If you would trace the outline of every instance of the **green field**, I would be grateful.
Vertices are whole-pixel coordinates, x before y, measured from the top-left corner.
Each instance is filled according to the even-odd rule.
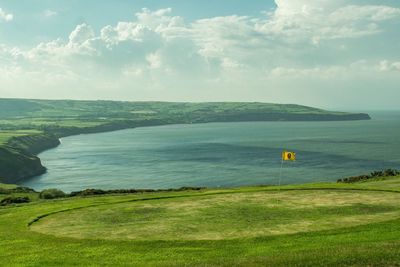
[[[0,188],[5,189],[12,189],[17,187],[16,185],[8,184],[4,184],[0,183]],[[0,201],[1,199],[1,198],[4,196],[0,194]]]
[[[1,131],[0,129],[0,145],[4,144],[8,142],[10,138],[15,137],[26,136],[30,135],[39,134],[41,133],[41,131],[35,130],[23,130],[5,131]]]
[[[151,122],[158,124],[215,122],[226,121],[246,121],[307,120],[349,120],[370,119],[367,114],[358,114],[325,110],[311,107],[291,104],[254,103],[228,102],[202,103],[144,102],[100,101],[47,100],[17,99],[0,99],[0,130],[36,130],[52,132],[58,134],[63,134],[69,128],[92,128],[110,124],[126,123],[125,128],[139,126]]]
[[[78,197],[55,200],[38,200],[28,204],[0,208],[0,266],[62,266],[83,265],[95,266],[104,265],[159,266],[307,266],[313,265],[336,266],[400,266],[400,177],[373,179],[369,181],[350,184],[339,183],[309,184],[278,187],[245,187],[233,189],[149,193],[87,197]]]

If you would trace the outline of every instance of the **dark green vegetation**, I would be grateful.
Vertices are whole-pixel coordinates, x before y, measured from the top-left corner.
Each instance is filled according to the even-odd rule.
[[[15,204],[25,203],[29,203],[30,202],[30,198],[28,197],[6,197],[0,201],[0,206],[5,206]]]
[[[388,170],[380,171],[375,171],[368,175],[363,175],[355,176],[339,179],[336,181],[339,183],[351,183],[363,181],[371,179],[382,178],[390,177],[392,176],[396,176],[400,175],[400,171],[391,169],[386,169]]]
[[[41,191],[39,195],[39,198],[44,199],[53,199],[66,197],[66,195],[63,191],[56,189],[46,189],[42,191]]]
[[[0,182],[0,202],[3,202],[3,206],[4,205],[11,205],[17,203],[18,203],[18,198],[26,198],[30,200],[28,201],[35,201],[39,199],[39,193],[34,191],[33,189],[25,187],[20,187],[15,185],[5,184],[1,184]],[[5,199],[10,199],[8,200],[2,201]]]
[[[255,121],[299,121],[356,120],[371,119],[367,114],[358,114],[338,112],[332,112],[314,108],[296,105],[284,105],[261,103],[178,103],[156,102],[123,102],[109,101],[35,100],[13,99],[0,99],[0,182],[17,183],[24,179],[45,173],[45,169],[36,155],[45,150],[57,146],[61,137],[78,134],[100,132],[146,126],[177,124],[220,122]]]
[[[187,191],[198,191],[206,188],[198,187],[183,187],[176,189],[119,189],[111,190],[91,189],[87,189],[80,191],[75,191],[67,194],[60,190],[56,189],[45,189],[39,193],[39,198],[44,199],[52,199],[69,197],[84,196],[96,196],[100,195],[121,194],[129,194],[146,193],[169,192],[174,191],[172,192]]]
[[[35,200],[27,204],[16,204],[0,208],[0,266],[96,266],[100,265],[163,266],[346,266],[399,266],[400,259],[400,176],[375,178],[355,183],[327,183],[296,185],[277,187],[245,187],[234,189],[206,189],[191,191],[146,193],[76,197],[53,200]]]

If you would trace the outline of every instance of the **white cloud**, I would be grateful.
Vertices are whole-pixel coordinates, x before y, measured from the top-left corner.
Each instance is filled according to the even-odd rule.
[[[274,68],[266,72],[268,78],[277,79],[302,79],[325,80],[330,81],[340,79],[346,79],[351,78],[352,75],[363,75],[375,72],[376,68],[374,62],[369,62],[365,60],[358,60],[360,61],[353,62],[349,64],[335,65],[320,65],[312,67],[296,67],[298,68],[281,66]]]
[[[157,69],[161,67],[162,63],[162,61],[160,53],[153,53],[146,56],[146,60],[148,61],[150,69]]]
[[[174,16],[170,8],[153,11],[144,8],[132,21],[121,21],[113,25],[106,25],[97,32],[88,24],[77,25],[68,37],[42,43],[31,49],[0,47],[1,70],[9,76],[0,75],[0,85],[7,84],[13,86],[9,77],[25,77],[18,80],[19,88],[24,88],[23,83],[41,85],[49,90],[71,86],[85,86],[100,96],[111,97],[116,95],[107,91],[107,87],[122,91],[122,96],[130,97],[141,96],[155,99],[163,90],[180,95],[206,94],[207,89],[217,92],[222,96],[250,97],[252,92],[265,91],[267,96],[276,97],[282,94],[280,84],[287,83],[294,88],[299,80],[304,88],[309,84],[311,90],[327,90],[332,82],[339,79],[350,83],[358,78],[371,79],[380,75],[391,75],[389,71],[398,71],[400,67],[397,61],[385,61],[386,58],[396,58],[387,51],[376,49],[373,54],[364,49],[381,45],[381,35],[386,32],[394,36],[399,31],[390,24],[400,20],[400,9],[381,5],[355,5],[353,1],[335,0],[276,0],[278,8],[262,18],[235,15],[203,19],[187,23],[181,16]],[[243,89],[249,90],[248,95]]]
[[[396,62],[397,61],[392,61],[384,60],[379,63],[378,69],[383,72],[388,71],[400,71],[400,61]]]
[[[152,11],[144,7],[141,12],[136,13],[137,20],[139,24],[144,25],[149,28],[157,31],[161,31],[167,28],[172,28],[177,27],[184,26],[183,18],[176,16],[171,17],[170,15],[172,11],[172,8],[160,9],[156,11]]]
[[[378,5],[358,6],[354,5],[350,5],[337,9],[335,12],[331,13],[331,19],[336,22],[345,22],[363,20],[371,22],[376,22],[383,21],[391,19],[400,18],[400,9],[387,6]]]
[[[95,35],[94,31],[91,26],[90,26],[86,24],[82,24],[80,25],[79,25],[73,30],[69,36],[69,40],[70,44],[81,44],[95,37]]]
[[[328,67],[324,67],[302,68],[278,67],[275,68],[268,72],[269,78],[282,78],[286,79],[291,78],[289,79],[296,78],[306,78],[316,77],[325,79],[329,79],[340,76],[345,72],[346,72],[346,68],[342,66],[330,66]]]
[[[13,14],[9,13],[5,13],[7,12],[5,11],[1,8],[0,9],[0,21],[3,20],[7,22],[10,21],[12,21],[14,17]]]
[[[271,70],[284,64],[288,61],[297,61],[300,54],[304,56],[316,52],[309,44],[319,46],[322,41],[347,38],[354,39],[378,33],[384,29],[380,22],[389,19],[395,18],[400,9],[383,6],[357,6],[353,5],[343,6],[344,1],[332,0],[276,0],[278,7],[273,14],[263,20],[244,16],[229,16],[204,19],[188,24],[180,17],[171,15],[172,10],[168,8],[155,11],[144,9],[136,14],[136,21],[118,22],[115,26],[107,25],[100,30],[100,34],[96,34],[91,26],[86,24],[79,25],[70,33],[68,43],[63,43],[59,40],[41,44],[27,53],[36,57],[46,57],[45,53],[66,57],[76,55],[91,56],[91,60],[100,64],[110,61],[113,68],[122,69],[129,65],[150,65],[152,69],[163,67],[170,70],[176,68],[186,73],[188,69],[184,64],[202,64],[196,66],[190,65],[191,69],[216,72],[231,68],[251,68]],[[324,48],[326,53],[336,53],[343,50],[344,44],[336,47],[322,47],[320,53]]]
[[[53,17],[58,15],[58,12],[57,12],[53,10],[47,9],[43,11],[43,16],[47,18]]]
[[[260,23],[256,26],[262,32],[280,37],[284,37],[286,41],[294,42],[308,40],[313,44],[317,44],[323,40],[328,40],[346,38],[356,38],[376,34],[382,30],[378,24],[391,19],[400,18],[400,9],[381,5],[350,5],[350,1],[336,0],[275,0],[277,8],[264,23]]]

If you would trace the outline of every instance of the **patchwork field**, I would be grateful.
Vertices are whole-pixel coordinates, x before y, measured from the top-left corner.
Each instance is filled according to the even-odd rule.
[[[10,138],[15,137],[25,136],[42,133],[40,131],[34,130],[24,130],[6,131],[1,131],[0,129],[0,145],[7,143],[7,140],[8,142]]]
[[[106,265],[161,266],[256,266],[307,265],[396,266],[400,264],[400,176],[350,184],[337,184],[333,183],[275,187],[246,187],[234,189],[152,193],[90,197],[78,197],[56,200],[40,200],[27,204],[0,208],[0,266],[41,266]]]

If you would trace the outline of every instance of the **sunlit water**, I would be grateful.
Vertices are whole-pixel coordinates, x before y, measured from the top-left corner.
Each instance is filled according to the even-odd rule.
[[[27,181],[24,185],[35,189],[54,188],[70,191],[92,188],[110,189],[123,188],[175,188],[185,186],[228,187],[244,185],[277,184],[282,170],[282,184],[321,181],[334,181],[339,178],[387,168],[400,168],[400,112],[372,113],[373,121],[332,122],[268,122],[218,123],[187,125],[175,125],[139,128],[113,132],[74,136],[62,139],[60,146],[40,154],[43,164],[49,169],[46,174]],[[281,152],[284,149],[296,151],[298,159],[296,162],[285,162],[281,171]]]

